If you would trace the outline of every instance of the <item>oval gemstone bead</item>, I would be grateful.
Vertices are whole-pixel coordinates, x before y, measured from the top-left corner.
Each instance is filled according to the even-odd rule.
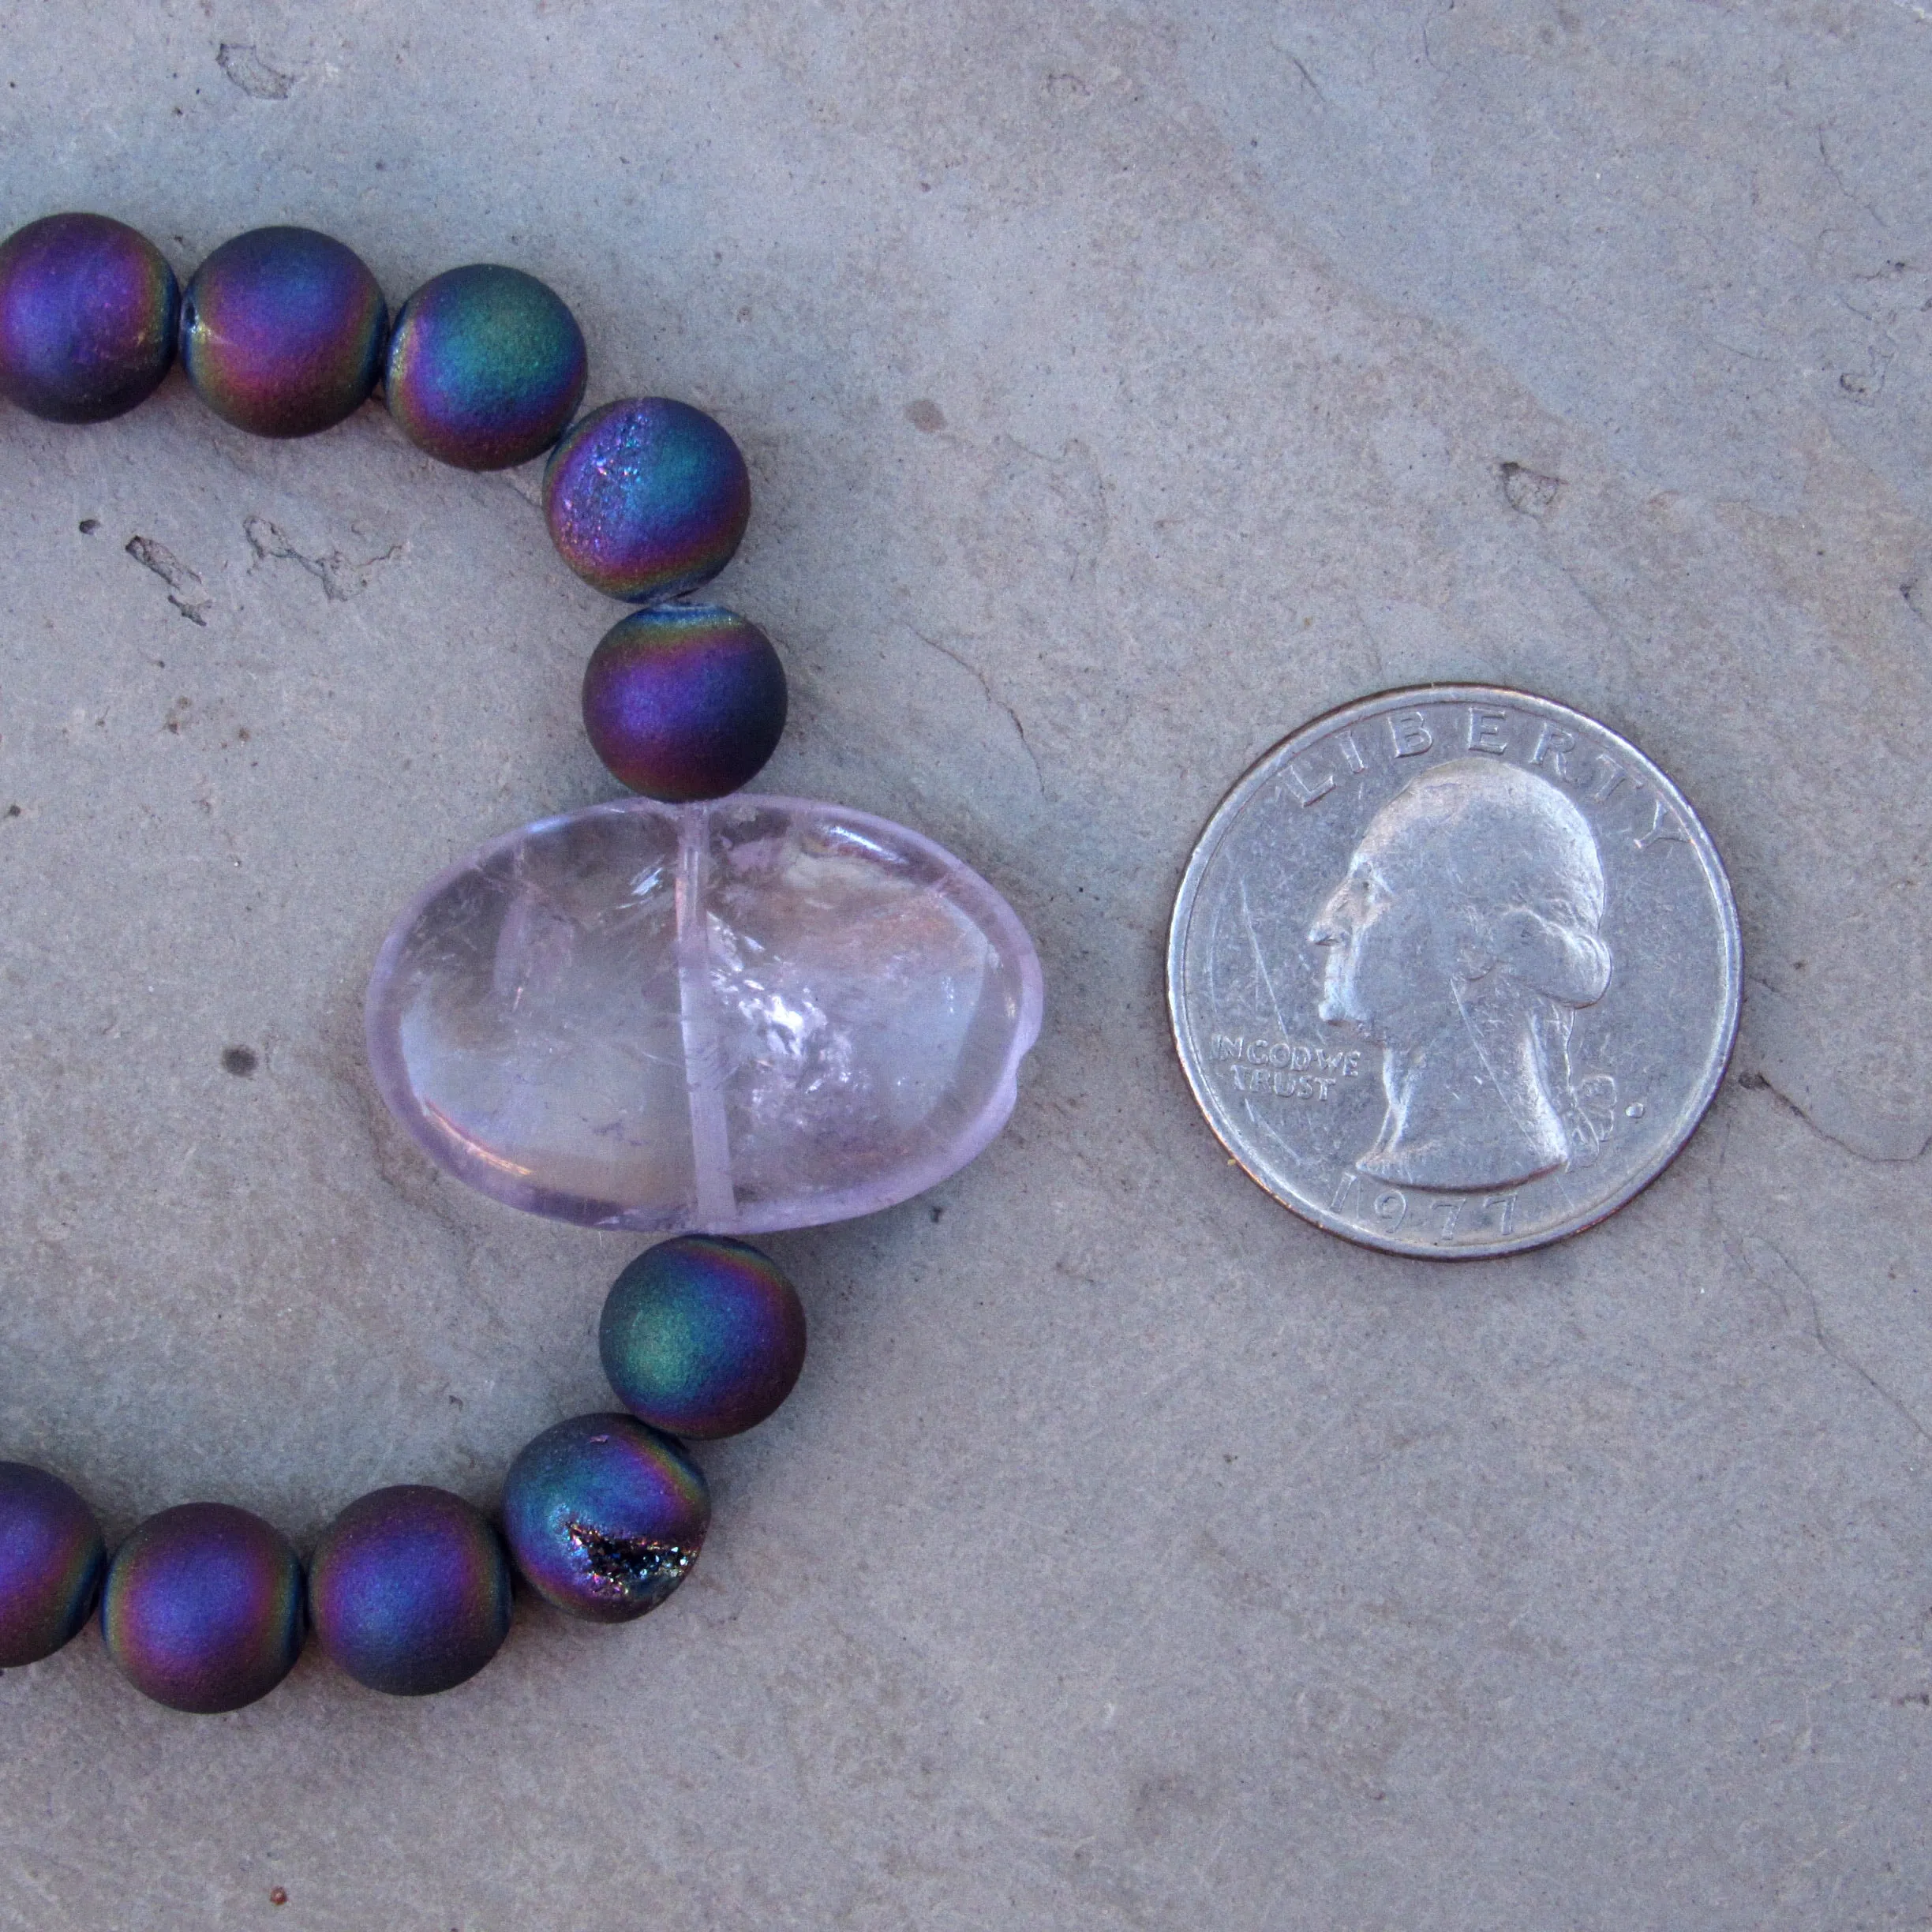
[[[371,1065],[386,1103],[431,1157],[462,1180],[510,1205],[581,1223],[632,1230],[739,1234],[820,1224],[881,1210],[938,1183],[981,1151],[1012,1112],[1017,1068],[1039,1031],[1043,985],[1036,952],[1013,909],[975,873],[921,834],[844,807],[742,795],[681,807],[630,799],[542,821],[492,842],[427,887],[384,942],[369,988],[365,1019]]]

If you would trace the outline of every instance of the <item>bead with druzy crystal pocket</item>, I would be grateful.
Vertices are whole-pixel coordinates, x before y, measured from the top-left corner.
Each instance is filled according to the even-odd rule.
[[[697,1558],[710,1520],[709,1489],[702,1472],[676,1442],[623,1413],[582,1416],[552,1426],[525,1447],[506,1476],[503,1508],[505,1533],[519,1570],[540,1594],[557,1608],[594,1622],[628,1621],[657,1607],[682,1582]]]
[[[543,506],[552,540],[563,560],[593,587],[622,601],[643,603],[683,594],[717,576],[735,554],[750,517],[749,471],[734,440],[713,417],[691,405],[663,397],[613,402],[582,418],[560,441],[545,469]]]

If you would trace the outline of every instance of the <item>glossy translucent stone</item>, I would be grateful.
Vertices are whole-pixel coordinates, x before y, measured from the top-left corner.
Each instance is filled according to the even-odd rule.
[[[930,1187],[974,1158],[1002,1126],[1013,1106],[1017,1066],[1039,1032],[1043,988],[1036,953],[1012,908],[975,873],[918,833],[842,807],[743,795],[677,807],[635,798],[543,821],[492,842],[427,888],[385,941],[369,989],[366,1018],[370,1061],[384,1100],[422,1147],[447,1170],[504,1203],[571,1221],[637,1230],[740,1234],[822,1223],[882,1209]]]

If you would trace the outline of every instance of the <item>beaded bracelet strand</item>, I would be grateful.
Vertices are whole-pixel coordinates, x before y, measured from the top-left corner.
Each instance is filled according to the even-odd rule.
[[[667,604],[715,577],[736,551],[751,510],[748,470],[734,441],[711,416],[665,398],[612,402],[571,424],[587,384],[585,339],[566,305],[542,283],[511,268],[477,264],[436,275],[390,316],[373,274],[342,243],[302,227],[264,227],[223,243],[182,289],[161,252],[133,229],[101,215],[64,213],[33,222],[0,244],[0,395],[47,421],[84,425],[122,414],[154,392],[177,356],[202,401],[230,425],[267,437],[305,436],[343,421],[377,390],[410,440],[447,464],[488,471],[550,454],[542,490],[546,522],[564,560],[596,588],[644,607],[612,628],[590,657],[582,695],[586,732],[601,759],[626,787],[673,804],[721,797],[753,777],[775,748],[785,721],[786,680],[777,653],[758,627],[721,606]],[[710,1521],[706,1480],[683,1443],[738,1433],[769,1416],[795,1385],[806,1353],[806,1320],[797,1293],[768,1257],[739,1240],[687,1232],[646,1251],[620,1275],[602,1312],[599,1353],[623,1411],[564,1421],[529,1443],[507,1471],[499,1529],[465,1499],[424,1485],[383,1488],[349,1505],[324,1535],[306,1566],[271,1525],[226,1503],[187,1503],[147,1518],[108,1559],[99,1522],[70,1486],[37,1467],[0,1462],[0,1668],[38,1661],[73,1638],[96,1606],[110,1657],[147,1696],[183,1712],[227,1712],[264,1696],[292,1669],[310,1628],[335,1662],[371,1688],[407,1696],[447,1690],[479,1672],[505,1640],[511,1616],[511,1563],[539,1595],[577,1617],[618,1623],[660,1604],[691,1570]]]

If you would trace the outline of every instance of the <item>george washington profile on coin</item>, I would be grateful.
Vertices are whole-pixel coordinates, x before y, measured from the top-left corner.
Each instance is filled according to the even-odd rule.
[[[1324,957],[1319,1018],[1356,1032],[1381,1048],[1387,1110],[1375,1142],[1354,1162],[1361,1173],[1398,1185],[1452,1193],[1501,1190],[1595,1157],[1596,1135],[1574,1084],[1568,1048],[1575,1013],[1604,998],[1613,966],[1603,937],[1606,881],[1596,837],[1582,810],[1546,777],[1489,757],[1464,756],[1426,769],[1376,811],[1308,934]]]

